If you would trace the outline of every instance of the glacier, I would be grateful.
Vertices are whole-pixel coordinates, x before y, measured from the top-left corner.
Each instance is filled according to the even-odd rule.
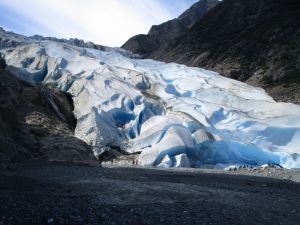
[[[267,163],[278,164],[286,168],[300,168],[300,106],[288,103],[277,103],[262,89],[250,86],[244,83],[223,77],[214,72],[172,63],[168,64],[148,59],[138,59],[129,52],[116,48],[109,48],[105,51],[74,46],[67,43],[44,40],[30,40],[12,47],[2,49],[9,70],[19,78],[33,84],[43,84],[59,88],[73,96],[74,106],[74,114],[77,119],[75,135],[93,147],[94,153],[98,155],[108,150],[110,146],[118,146],[127,153],[141,152],[137,163],[144,166],[179,167],[225,166],[236,164],[262,165]]]

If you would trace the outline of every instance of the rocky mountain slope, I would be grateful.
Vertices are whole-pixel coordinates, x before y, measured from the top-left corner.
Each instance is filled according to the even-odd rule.
[[[175,40],[168,43],[168,47],[162,49],[151,57],[155,59],[171,62],[183,63],[189,66],[195,66],[213,70],[225,76],[246,82],[264,88],[277,100],[298,103],[300,103],[300,91],[299,87],[300,81],[300,2],[296,0],[225,0],[208,13],[186,33]]]
[[[146,35],[141,34],[133,37],[128,40],[122,47],[123,48],[131,51],[140,55],[145,58],[153,58],[163,49],[167,52],[167,44],[184,33],[190,28],[202,17],[211,9],[216,6],[220,2],[217,0],[201,0],[195,4],[181,15],[177,18],[166,22],[162,24],[152,26],[148,34]]]
[[[34,40],[41,41],[49,40],[57,42],[66,43],[67,43],[74,46],[80,47],[91,48],[99,50],[106,51],[108,47],[90,42],[91,41],[86,42],[82,40],[76,38],[64,39],[63,38],[61,39],[54,37],[46,37],[39,35],[33,35],[35,36],[30,36],[29,38]]]
[[[21,45],[25,43],[32,43],[38,41],[47,41],[47,40],[61,43],[65,43],[73,46],[86,48],[90,48],[103,51],[108,51],[113,48],[93,43],[93,42],[88,41],[86,42],[83,40],[75,38],[66,39],[62,38],[50,37],[46,37],[39,35],[34,35],[29,37],[9,31],[4,30],[1,26],[0,28],[0,49],[11,47],[15,47],[19,45]],[[127,52],[122,49],[117,49],[120,51],[124,53],[124,54]],[[131,57],[138,57],[137,55],[131,54]]]
[[[10,166],[17,162],[30,159],[41,159],[57,161],[80,162],[92,163],[96,161],[92,151],[87,144],[73,136],[74,130],[76,125],[76,121],[72,113],[73,109],[71,97],[56,89],[43,86],[33,86],[27,83],[20,81],[13,75],[3,69],[3,65],[0,69],[0,168],[5,168]]]
[[[106,51],[79,47],[67,43],[48,40],[39,41],[32,39],[15,47],[2,49],[5,58],[8,65],[7,70],[19,78],[34,85],[43,85],[54,87],[71,94],[74,104],[74,114],[77,121],[74,136],[82,140],[91,146],[97,156],[111,150],[112,146],[121,152],[134,153],[141,153],[138,157],[138,164],[145,166],[172,167],[222,167],[245,164],[260,165],[268,163],[280,165],[287,168],[300,167],[299,143],[300,127],[299,106],[293,104],[277,103],[261,89],[253,87],[244,83],[223,77],[214,72],[198,68],[192,68],[177,64],[167,64],[159,61],[138,59],[132,58],[128,52],[110,48]],[[55,146],[56,141],[52,140]]]

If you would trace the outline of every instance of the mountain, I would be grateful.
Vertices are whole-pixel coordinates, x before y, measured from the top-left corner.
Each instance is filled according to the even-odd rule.
[[[13,32],[7,31],[0,27],[0,49],[8,48],[11,47],[15,47],[19,45],[21,45],[25,43],[31,43],[41,41],[53,41],[68,44],[73,46],[86,48],[90,48],[103,51],[108,51],[113,48],[93,43],[89,41],[87,43],[83,40],[75,38],[66,39],[62,38],[50,37],[46,37],[39,35],[34,35],[29,37],[19,34],[17,34]],[[126,51],[126,50],[119,48],[115,48],[116,51],[119,51],[123,53],[128,55],[128,57],[132,57],[135,58],[139,57],[139,56]]]
[[[201,0],[196,3],[190,8],[177,18],[166,22],[162,24],[152,26],[148,34],[146,35],[141,34],[133,37],[128,40],[122,47],[123,48],[131,51],[140,55],[145,58],[154,58],[156,54],[167,47],[167,43],[182,35],[198,21],[202,17],[211,9],[216,6],[220,2],[217,0]]]
[[[14,47],[18,45],[22,42],[25,42],[30,41],[30,38],[27,37],[23,35],[17,34],[12,32],[6,31],[1,27],[0,28],[0,49],[10,47]]]
[[[300,103],[300,91],[299,87],[300,81],[300,2],[296,0],[225,0],[208,12],[205,16],[183,35],[169,43],[167,47],[162,49],[151,57],[158,60],[180,63],[190,66],[201,67],[219,72],[222,75],[242,81],[246,82],[253,85],[265,88],[267,91],[275,100],[289,102]]]
[[[262,165],[267,163],[278,164],[287,168],[300,167],[299,145],[300,123],[299,115],[300,106],[284,103],[277,103],[262,89],[253,87],[244,83],[223,77],[214,72],[173,63],[169,64],[153,60],[132,58],[129,53],[112,48],[102,51],[95,49],[78,47],[67,43],[50,40],[29,39],[15,47],[5,48],[1,50],[7,64],[7,71],[33,88],[41,87],[42,93],[49,93],[48,88],[56,88],[72,97],[74,108],[73,113],[77,121],[74,136],[88,144],[99,158],[108,152],[115,150],[129,154],[136,152],[139,165],[165,167],[222,167],[240,164]],[[2,96],[16,96],[14,102],[20,99],[21,107],[10,110],[23,113],[22,105],[30,107],[38,102],[30,91],[19,91],[19,87],[11,87],[12,93],[8,91]],[[57,104],[52,105],[54,97],[47,97],[55,111],[58,119],[61,113],[57,113]],[[25,114],[25,124],[32,125],[31,119],[36,117]],[[49,143],[57,147],[58,140],[52,138]]]
[[[84,41],[76,38],[64,39],[63,38],[61,39],[53,37],[46,37],[39,35],[32,35],[34,36],[30,36],[30,40],[31,39],[39,41],[42,41],[49,40],[58,42],[67,43],[74,46],[80,47],[91,48],[99,50],[106,51],[107,49],[107,47],[102,45],[99,45],[89,41],[87,42]]]

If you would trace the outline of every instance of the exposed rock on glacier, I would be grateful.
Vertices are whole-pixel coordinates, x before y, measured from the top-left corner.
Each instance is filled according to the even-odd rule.
[[[158,61],[134,59],[127,57],[129,53],[111,49],[105,52],[93,49],[82,48],[52,41],[35,41],[9,49],[3,50],[10,71],[16,74],[22,74],[18,78],[34,83],[41,82],[48,85],[57,87],[73,96],[75,106],[74,113],[77,119],[75,136],[92,146],[96,155],[106,150],[107,146],[118,146],[129,153],[142,151],[138,161],[142,165],[150,165],[167,167],[178,166],[197,166],[223,164],[244,164],[260,165],[268,163],[281,165],[288,168],[300,167],[300,106],[283,103],[277,103],[261,89],[250,86],[243,83],[222,77],[216,73],[197,68],[191,68],[176,64],[166,64]]]
[[[73,132],[76,125],[76,121],[73,115],[73,107],[71,99],[66,94],[59,90],[54,88],[49,88],[42,85],[32,86],[18,80],[10,73],[0,68],[0,170],[10,168],[16,163],[26,160],[33,159],[40,159],[52,161],[61,161],[86,163],[93,164],[97,163],[96,159],[91,148],[83,141],[73,136]]]

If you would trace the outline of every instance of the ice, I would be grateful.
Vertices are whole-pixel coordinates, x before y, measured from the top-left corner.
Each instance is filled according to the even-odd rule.
[[[157,165],[157,167],[162,168],[167,168],[172,167],[172,163],[173,165],[172,161],[168,155],[166,155],[163,159],[159,165]]]
[[[34,84],[41,83],[59,88],[71,94],[75,105],[74,111],[77,121],[75,136],[83,140],[92,146],[96,155],[100,154],[111,146],[119,146],[123,150],[129,152],[142,152],[138,160],[140,165],[166,167],[195,167],[225,165],[239,165],[246,164],[256,166],[267,164],[276,164],[289,168],[300,168],[300,106],[286,103],[277,103],[261,89],[223,77],[214,72],[196,68],[191,68],[173,63],[169,64],[151,60],[134,59],[130,54],[119,49],[108,49],[104,51],[78,47],[53,41],[38,41],[34,40],[13,48],[1,50],[5,55],[9,70],[21,79]]]
[[[188,158],[189,157],[185,154],[179,154],[181,155],[176,155],[175,158],[176,161],[174,167],[189,167],[191,166],[190,161]]]

